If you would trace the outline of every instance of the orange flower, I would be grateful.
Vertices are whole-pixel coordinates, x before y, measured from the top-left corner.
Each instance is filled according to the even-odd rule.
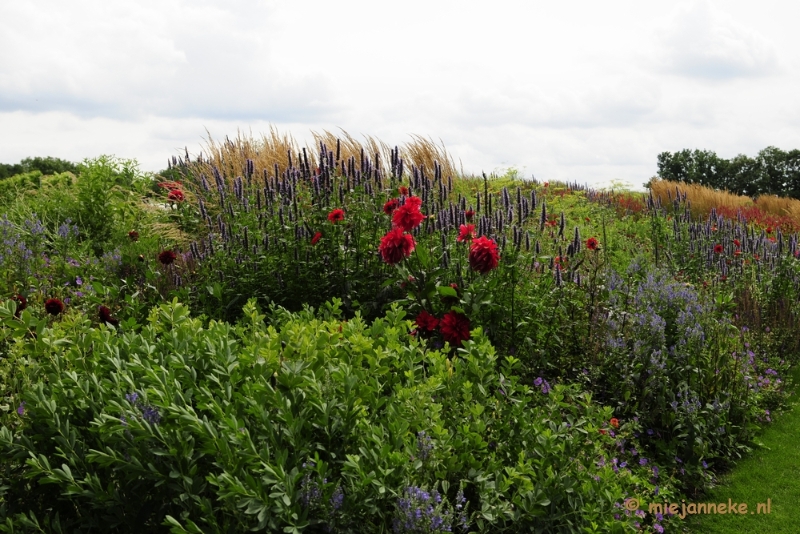
[[[619,422],[617,418],[612,418],[610,421],[610,425],[615,428],[618,428],[619,426]]]

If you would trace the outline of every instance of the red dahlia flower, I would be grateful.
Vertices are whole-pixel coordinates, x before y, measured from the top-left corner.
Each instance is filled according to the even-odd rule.
[[[590,250],[597,250],[599,244],[596,238],[594,237],[590,237],[586,242],[586,247]]]
[[[184,194],[181,190],[177,189],[173,190],[171,190],[168,195],[168,200],[173,201],[181,202],[185,199]]]
[[[19,315],[27,306],[27,301],[20,293],[15,295],[10,298],[17,303],[17,308],[15,313],[15,317],[19,317]]]
[[[391,265],[399,263],[404,257],[408,257],[415,248],[415,242],[413,238],[410,234],[404,234],[402,228],[397,227],[391,230],[382,238],[379,247],[379,252],[384,262]]]
[[[773,231],[773,227],[771,226],[767,226],[766,228],[766,232],[767,234],[771,234]]]
[[[422,310],[418,315],[415,320],[416,324],[420,330],[431,332],[435,330],[439,324],[439,320],[425,310]]]
[[[405,204],[396,209],[393,214],[393,222],[394,226],[398,227],[405,231],[409,231],[418,226],[425,217],[419,210],[422,200],[418,197],[407,197]]]
[[[328,220],[334,224],[340,221],[344,220],[345,212],[341,209],[338,208],[331,211],[328,215]]]
[[[470,339],[470,333],[469,329],[470,325],[469,319],[465,315],[451,310],[451,311],[444,315],[439,324],[439,329],[445,340],[454,346],[461,346],[462,341]]]
[[[496,242],[483,236],[472,241],[469,254],[469,262],[472,269],[482,274],[486,274],[497,267],[499,260],[499,255]]]
[[[139,233],[137,231],[133,230],[131,230],[128,234],[129,239],[134,242],[138,241],[139,237]]]
[[[468,221],[472,221],[473,218],[475,213],[474,210],[466,210],[465,212],[465,216],[467,220]]]
[[[739,240],[738,239],[734,239],[733,242],[736,247],[739,247],[741,244]]]
[[[322,237],[322,233],[320,232],[316,232],[311,241],[311,245],[316,245],[316,244],[320,239]]]
[[[467,240],[471,240],[475,238],[475,225],[471,224],[465,225],[460,225],[460,231],[456,241],[461,242]]]
[[[714,252],[717,254],[721,254],[723,251],[723,246],[720,244],[716,244],[714,247]]]
[[[111,316],[111,311],[107,306],[101,305],[98,309],[100,321],[107,324],[111,324],[115,326],[119,325],[119,320]]]
[[[399,189],[399,193],[402,195],[408,195],[408,188],[405,186],[400,186]]]
[[[46,301],[45,306],[45,310],[52,315],[57,315],[64,311],[64,305],[62,301],[56,298],[51,298]]]
[[[383,210],[386,215],[392,215],[395,209],[399,207],[399,199],[393,198],[384,203]]]
[[[166,250],[161,252],[158,256],[158,260],[164,265],[168,265],[174,262],[177,257],[176,253],[170,250]]]

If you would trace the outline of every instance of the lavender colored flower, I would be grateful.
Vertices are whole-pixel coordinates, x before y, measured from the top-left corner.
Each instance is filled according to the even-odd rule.
[[[342,507],[344,499],[344,493],[341,487],[337,486],[333,494],[330,499],[330,503],[334,510],[335,511],[339,510]]]
[[[16,411],[17,411],[18,415],[23,416],[25,412],[25,406],[26,402],[24,401],[22,401],[20,405],[18,407]]]
[[[133,393],[127,394],[125,396],[126,400],[130,403],[135,405],[138,401],[139,397],[138,393],[134,392]]]
[[[421,431],[417,433],[417,453],[420,459],[424,461],[427,460],[430,454],[434,447],[433,446],[432,439],[427,435],[425,431]]]
[[[161,416],[156,407],[150,406],[146,406],[141,409],[144,420],[151,424],[157,424],[161,421]]]

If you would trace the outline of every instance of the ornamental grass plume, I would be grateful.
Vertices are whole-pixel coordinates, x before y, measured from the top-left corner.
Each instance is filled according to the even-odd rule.
[[[452,310],[444,315],[439,324],[439,329],[444,339],[453,346],[460,347],[463,341],[470,339],[470,320],[463,314]]]
[[[64,308],[64,304],[60,299],[56,298],[51,298],[46,301],[45,306],[45,310],[52,315],[56,316],[63,312]]]
[[[161,252],[158,256],[158,261],[164,265],[168,265],[173,263],[177,257],[176,253],[170,250],[166,250]]]
[[[383,261],[390,265],[397,264],[405,258],[410,256],[414,249],[416,244],[412,236],[403,232],[402,227],[396,227],[387,233],[381,240],[379,247],[379,252]]]
[[[418,197],[408,197],[403,205],[396,209],[393,214],[393,225],[407,232],[415,228],[426,218],[420,211],[422,200]]]
[[[498,266],[499,256],[497,245],[495,241],[483,236],[473,240],[470,248],[469,257],[469,264],[472,269],[482,274],[486,274]]]

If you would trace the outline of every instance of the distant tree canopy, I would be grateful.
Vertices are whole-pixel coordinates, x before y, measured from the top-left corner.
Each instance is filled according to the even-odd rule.
[[[658,155],[658,176],[666,180],[695,183],[716,189],[725,190],[735,194],[756,197],[762,195],[775,195],[800,199],[800,150],[796,149],[786,152],[774,147],[767,147],[759,152],[755,159],[741,154],[730,160],[721,158],[711,151],[691,150],[686,149],[676,153],[664,152]]]
[[[27,173],[36,170],[40,171],[44,175],[52,175],[64,172],[69,172],[76,173],[78,165],[74,163],[57,158],[51,157],[36,157],[32,158],[25,158],[18,164],[6,164],[0,163],[0,179],[4,179],[18,174]]]

